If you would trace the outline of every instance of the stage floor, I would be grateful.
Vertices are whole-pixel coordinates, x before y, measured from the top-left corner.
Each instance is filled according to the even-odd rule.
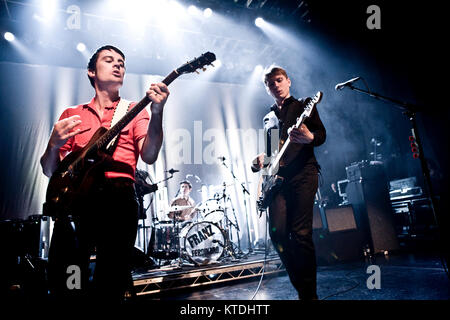
[[[450,296],[450,283],[438,256],[434,254],[404,253],[399,253],[386,256],[377,256],[371,261],[363,260],[318,267],[317,278],[318,295],[320,300],[448,300]],[[244,270],[252,265],[255,269],[253,274],[247,277],[228,279],[222,275],[224,281],[213,282],[213,278],[206,284],[202,284],[198,278],[197,285],[189,285],[194,282],[186,283],[181,289],[174,283],[172,288],[160,287],[165,290],[157,290],[150,294],[142,294],[137,297],[138,301],[153,300],[251,300],[254,296],[254,300],[297,300],[297,295],[276,255],[268,256],[266,262],[266,273],[257,292],[262,270],[258,269],[262,266],[264,255],[250,255],[245,261],[231,262],[214,266],[184,268],[167,271],[156,271],[148,273],[134,273],[135,286],[146,279],[157,279],[161,282],[164,277],[168,278],[187,277],[188,273],[205,276],[230,272],[234,272],[231,268]],[[367,285],[368,279],[373,273],[367,270],[369,265],[375,265],[379,267],[380,273],[380,288],[369,289]]]

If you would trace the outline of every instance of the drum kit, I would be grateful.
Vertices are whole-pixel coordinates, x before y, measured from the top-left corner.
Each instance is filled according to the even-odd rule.
[[[169,207],[165,214],[173,213],[173,219],[160,221],[155,218],[152,225],[152,230],[150,240],[148,246],[148,255],[154,259],[159,260],[159,265],[172,263],[178,266],[185,265],[204,265],[216,263],[229,259],[237,259],[241,257],[242,253],[240,248],[239,231],[239,227],[231,203],[230,197],[227,192],[228,184],[221,184],[221,193],[216,193],[213,197],[194,206],[184,206],[176,205]],[[188,209],[192,209],[195,213],[192,219],[187,221],[179,219],[179,212]],[[237,237],[238,246],[235,244],[232,238],[234,233]]]

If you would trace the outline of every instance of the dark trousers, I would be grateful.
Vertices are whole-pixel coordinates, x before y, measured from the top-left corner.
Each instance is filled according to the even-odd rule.
[[[131,272],[131,259],[137,232],[138,210],[133,184],[130,179],[118,178],[114,179],[108,179],[94,192],[78,203],[79,216],[71,220],[67,219],[59,219],[55,222],[49,254],[49,284],[52,295],[57,299],[78,299],[89,302],[102,301],[111,302],[123,300],[124,292],[132,285]],[[67,273],[70,265],[79,267],[81,271],[81,288],[74,288],[68,285],[67,281],[74,283],[70,276],[75,272]],[[95,268],[92,274],[90,266],[90,255],[95,254]]]
[[[316,286],[316,262],[315,251],[312,236],[312,227],[314,199],[318,186],[318,171],[315,166],[309,166],[304,168],[301,172],[294,177],[285,181],[280,192],[275,196],[273,201],[269,208],[269,231],[272,242],[282,261],[285,266],[291,282],[297,291],[300,299],[317,299]]]

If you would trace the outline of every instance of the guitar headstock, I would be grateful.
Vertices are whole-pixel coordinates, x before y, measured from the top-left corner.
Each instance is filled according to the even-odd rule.
[[[183,65],[177,69],[176,70],[177,74],[182,74],[196,72],[197,69],[199,69],[203,68],[208,65],[212,65],[210,64],[217,59],[214,53],[210,52],[206,52],[199,57],[192,60]]]
[[[323,94],[321,91],[318,91],[312,98],[308,104],[315,105],[313,104],[317,104],[321,101]]]
[[[304,108],[304,111],[301,116],[297,118],[297,121],[296,126],[299,127],[299,126],[304,119],[304,118],[309,117],[315,105],[319,103],[321,101],[323,94],[321,91],[318,91],[308,102]]]
[[[311,112],[313,107],[321,101],[323,94],[321,91],[318,91],[308,102],[306,106],[305,107],[305,111],[308,113],[305,115],[309,116],[310,112]]]

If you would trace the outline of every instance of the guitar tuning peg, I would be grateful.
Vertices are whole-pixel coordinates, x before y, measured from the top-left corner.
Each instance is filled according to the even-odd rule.
[[[204,73],[206,71],[206,67],[203,67],[202,70]]]
[[[211,63],[209,64],[213,67],[215,67],[213,63]]]
[[[195,73],[200,74],[196,69],[195,72]]]

